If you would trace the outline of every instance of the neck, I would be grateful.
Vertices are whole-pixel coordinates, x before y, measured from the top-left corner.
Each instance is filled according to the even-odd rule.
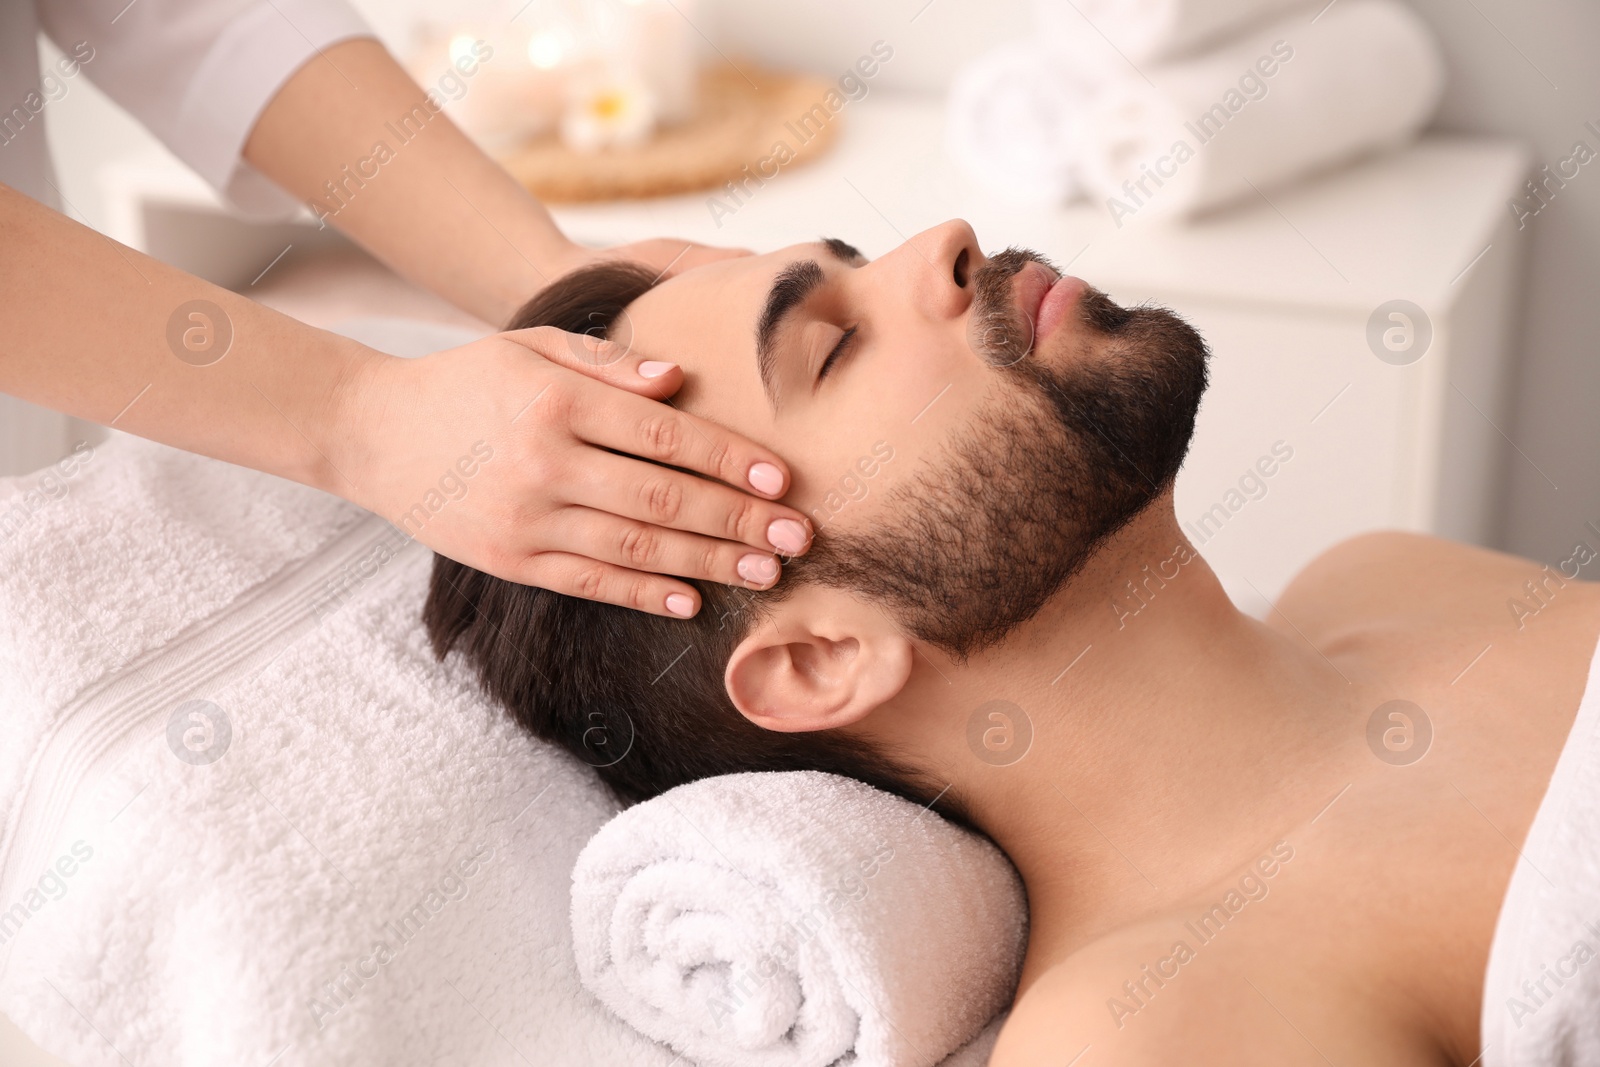
[[[934,757],[927,763],[1017,866],[1029,893],[1031,920],[1029,961],[1024,981],[1101,931],[1182,901],[1227,877],[1315,812],[1340,789],[1362,734],[1351,726],[1350,686],[1337,670],[1302,640],[1236,611],[1214,574],[1183,537],[1167,506],[1120,533],[1050,607],[995,650],[958,665],[929,654],[902,698],[908,708],[941,708],[939,716],[893,716],[921,734],[905,743]]]

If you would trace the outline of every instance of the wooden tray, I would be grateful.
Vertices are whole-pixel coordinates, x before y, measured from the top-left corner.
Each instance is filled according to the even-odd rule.
[[[829,110],[825,98],[841,99],[832,82],[810,76],[776,73],[741,62],[737,68],[722,63],[701,73],[698,113],[690,121],[658,130],[646,144],[587,153],[572,151],[553,133],[498,155],[500,163],[532,192],[545,201],[566,203],[672,195],[717,188],[742,177],[743,168],[766,177],[817,158],[834,140],[843,114]],[[787,145],[787,158],[778,148]]]

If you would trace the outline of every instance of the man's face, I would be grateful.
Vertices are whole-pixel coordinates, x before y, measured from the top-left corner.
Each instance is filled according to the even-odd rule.
[[[793,487],[786,501],[809,514],[823,535],[903,528],[909,512],[918,513],[900,553],[937,569],[945,606],[1016,593],[1013,583],[1033,580],[1041,556],[1058,562],[1036,594],[1050,593],[1082,562],[1080,549],[1114,531],[1166,487],[1183,456],[1205,378],[1205,346],[1186,324],[1161,308],[1122,309],[1080,279],[1061,276],[1038,255],[1012,250],[987,259],[969,226],[955,221],[924,232],[872,263],[832,239],[709,264],[661,284],[634,302],[611,335],[649,354],[669,353],[684,367],[687,382],[676,403],[771,447],[790,463]],[[958,543],[959,556],[941,560],[931,541]]]
[[[968,326],[975,321],[973,275],[986,261],[969,226],[954,221],[913,238],[876,261],[868,262],[846,244],[817,242],[710,264],[661,283],[631,306],[612,334],[649,354],[664,354],[682,364],[686,383],[675,404],[774,448],[789,464],[793,481],[787,502],[811,515],[820,528],[835,522],[852,525],[871,513],[886,491],[955,427],[964,425],[979,402],[1001,382],[968,342]],[[1064,322],[1031,358],[1082,356],[1083,332]],[[1037,301],[1054,272],[1036,265],[1018,280],[1016,302]],[[867,485],[867,498],[831,516],[828,494],[844,484],[858,497],[851,476]],[[757,330],[774,297],[774,283],[788,310],[766,332],[767,345],[757,349]],[[863,479],[858,459],[872,457],[879,441],[895,454],[870,481]]]

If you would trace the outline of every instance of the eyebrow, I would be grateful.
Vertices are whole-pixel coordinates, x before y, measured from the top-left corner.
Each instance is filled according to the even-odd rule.
[[[806,259],[790,263],[777,274],[768,293],[756,330],[756,355],[758,372],[770,405],[776,409],[778,397],[775,382],[777,357],[775,339],[785,319],[805,302],[826,281],[823,269],[816,260]],[[820,242],[833,258],[846,265],[851,265],[864,257],[855,247],[837,238],[823,238]]]

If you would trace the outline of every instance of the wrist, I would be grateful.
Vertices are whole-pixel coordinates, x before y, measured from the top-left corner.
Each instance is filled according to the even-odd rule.
[[[379,451],[378,438],[395,374],[407,360],[383,353],[353,341],[342,340],[341,351],[333,361],[333,374],[317,432],[310,434],[318,456],[317,469],[307,483],[371,510],[370,497],[366,494],[375,456]]]

